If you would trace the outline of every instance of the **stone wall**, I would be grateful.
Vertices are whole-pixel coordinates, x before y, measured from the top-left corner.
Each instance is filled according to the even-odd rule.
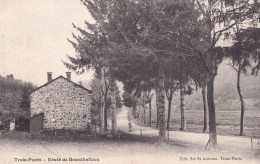
[[[59,129],[82,130],[87,130],[87,124],[90,123],[91,111],[90,112],[91,99],[89,91],[84,89],[62,77],[60,77],[55,80],[44,86],[34,91],[31,95],[31,117],[37,114],[44,113],[44,117],[43,128],[52,129],[52,130]]]

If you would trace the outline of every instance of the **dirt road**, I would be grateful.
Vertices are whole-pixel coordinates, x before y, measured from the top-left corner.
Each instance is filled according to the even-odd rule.
[[[94,139],[85,138],[81,140],[59,138],[50,139],[48,135],[44,136],[40,135],[43,138],[38,138],[28,133],[16,132],[5,132],[9,135],[0,135],[0,164],[16,164],[20,163],[27,164],[46,164],[51,163],[58,164],[62,163],[83,164],[90,163],[111,164],[155,164],[159,163],[168,164],[183,164],[218,163],[237,164],[250,163],[254,164],[258,163],[259,157],[255,156],[255,153],[251,153],[250,138],[242,137],[218,136],[218,141],[220,150],[218,152],[210,153],[206,151],[203,151],[208,138],[207,134],[173,131],[169,133],[171,143],[167,144],[160,144],[156,142],[150,142],[150,140],[143,140],[138,137],[126,138],[115,138],[111,137]],[[143,127],[133,124],[133,131],[130,133],[139,136],[141,128],[142,132],[142,137],[154,137],[158,136],[158,130],[147,127]],[[118,114],[118,128],[125,133],[129,133],[128,129],[127,110],[124,110]],[[254,150],[259,149],[260,148],[254,145]]]
[[[251,138],[247,137],[235,136],[225,136],[219,135],[217,136],[218,142],[218,148],[223,152],[233,152],[241,154],[252,154],[252,149],[253,147],[253,152],[260,151],[260,139],[252,139],[252,146],[251,143]],[[181,131],[169,131],[169,139],[170,141],[179,142],[180,144],[189,145],[192,147],[197,147],[201,149],[202,150],[204,150],[209,138],[208,134],[204,133],[196,133]],[[154,137],[158,136],[159,132],[157,129],[153,129],[149,127],[140,126],[133,123],[133,131],[131,132],[128,131],[128,123],[127,114],[128,112],[126,108],[120,112],[117,116],[118,120],[118,128],[122,131],[126,133],[130,133],[136,135],[146,137]],[[167,136],[168,138],[168,134],[167,132]]]

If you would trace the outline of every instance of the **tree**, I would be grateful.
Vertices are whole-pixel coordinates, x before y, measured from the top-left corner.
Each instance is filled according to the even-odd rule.
[[[34,87],[31,83],[24,83],[23,85],[21,99],[20,104],[20,108],[24,110],[24,112],[25,110],[27,114],[25,115],[29,116],[30,112],[30,105],[31,101],[30,97],[30,93],[33,91]]]
[[[166,129],[168,129],[169,131],[170,127],[171,111],[171,107],[172,103],[173,94],[177,87],[175,85],[177,84],[173,82],[173,78],[172,77],[170,81],[166,81],[165,88],[166,95],[168,102],[168,109],[167,122]]]
[[[147,124],[148,120],[147,122],[146,113],[146,104],[148,104],[149,108],[148,106],[149,114],[149,126],[152,126],[152,100],[153,94],[151,92],[151,88],[149,89],[145,88],[145,86],[141,86],[142,88],[141,97],[140,97],[142,105],[143,112],[143,116],[144,124]]]
[[[190,22],[195,20],[196,14],[194,11],[192,6],[189,1],[135,1],[127,2],[126,1],[114,3],[111,12],[110,20],[109,22],[114,24],[113,28],[116,28],[110,33],[114,38],[111,45],[115,57],[110,58],[116,60],[113,65],[119,70],[130,70],[128,69],[118,69],[118,63],[126,65],[129,65],[130,61],[137,58],[137,62],[132,64],[135,67],[139,67],[141,63],[146,63],[145,67],[141,65],[141,69],[137,72],[145,72],[144,68],[150,67],[147,64],[151,63],[152,73],[151,77],[156,79],[156,94],[158,98],[158,109],[157,111],[158,115],[159,137],[159,141],[165,141],[166,136],[165,117],[165,104],[164,81],[166,73],[165,63],[168,62],[171,56],[187,55],[191,53],[191,51],[178,46],[174,43],[181,38],[177,35],[183,34],[183,30],[188,36],[190,33]],[[120,4],[120,7],[116,6]]]
[[[203,132],[206,132],[208,128],[208,121],[207,117],[208,111],[207,104],[207,100],[206,96],[207,98],[206,93],[206,85],[205,82],[202,86],[202,92],[203,106],[203,111],[204,115],[203,119],[204,117],[203,126]]]
[[[242,93],[241,92],[240,82],[241,74],[246,74],[247,72],[247,68],[250,67],[250,60],[248,55],[243,54],[241,49],[241,45],[237,44],[235,44],[232,48],[231,52],[230,52],[232,63],[228,64],[236,71],[237,75],[237,90],[239,95],[241,106],[241,112],[240,129],[240,135],[243,135],[243,125],[245,105]]]
[[[100,118],[100,125],[102,129],[104,126],[104,130],[107,131],[108,129],[108,125],[107,121],[108,115],[108,110],[109,106],[108,103],[109,93],[111,86],[111,81],[108,76],[108,74],[106,70],[106,68],[102,68],[100,72],[97,74],[95,74],[95,78],[92,80],[91,85],[91,89],[93,90],[92,97],[92,101],[96,104],[97,104],[99,108],[101,120]]]
[[[207,101],[206,88],[207,90],[206,81],[206,73],[205,68],[201,62],[197,60],[200,60],[199,59],[191,61],[194,63],[192,64],[197,66],[195,67],[193,67],[189,70],[191,79],[193,84],[195,85],[196,89],[201,88],[202,99],[203,103],[203,117],[204,121],[203,126],[203,132],[206,132],[208,128],[208,110]]]
[[[109,39],[102,27],[107,16],[107,9],[106,2],[102,0],[90,1],[92,0],[82,0],[83,3],[87,8],[91,15],[95,19],[96,23],[90,23],[87,21],[85,21],[87,28],[86,30],[76,26],[73,23],[73,27],[77,29],[80,33],[79,37],[74,34],[72,34],[75,41],[68,40],[74,48],[77,54],[74,56],[68,56],[69,62],[62,61],[67,68],[74,70],[77,73],[84,73],[85,70],[94,69],[99,79],[103,81],[105,86],[104,93],[104,130],[107,131],[107,125],[108,107],[107,102],[108,91],[112,88],[110,88],[112,83],[115,83],[109,68],[109,55],[107,54],[108,40]],[[114,100],[112,103],[116,103]],[[112,123],[116,123],[115,121]],[[111,105],[114,106],[114,104]]]
[[[123,98],[123,102],[124,106],[131,108],[132,108],[132,114],[133,118],[136,118],[136,111],[137,99],[130,93],[125,90],[124,89]]]
[[[87,24],[91,33],[83,31],[85,38],[75,37],[82,43],[78,51],[85,53],[95,54],[93,58],[85,57],[85,61],[97,65],[96,59],[101,59],[106,67],[109,68],[111,76],[116,72],[126,72],[127,69],[121,66],[131,64],[133,69],[142,68],[138,71],[143,74],[148,70],[146,65],[139,65],[144,63],[147,64],[153,63],[148,67],[153,74],[146,75],[152,79],[156,79],[157,92],[158,98],[158,111],[159,140],[164,141],[166,132],[165,125],[165,93],[164,93],[166,73],[166,68],[165,64],[173,56],[182,56],[186,61],[186,58],[192,56],[189,60],[200,59],[206,71],[207,94],[209,114],[209,122],[210,146],[215,149],[217,144],[215,115],[214,92],[214,79],[217,74],[218,66],[221,62],[223,57],[223,49],[217,48],[216,44],[223,36],[228,37],[233,29],[234,25],[247,20],[251,20],[254,13],[254,3],[245,2],[245,1],[239,3],[222,0],[221,1],[211,0],[202,0],[192,1],[188,0],[164,1],[149,0],[131,1],[109,0],[111,1],[97,0],[84,0],[83,3],[87,6],[97,23],[95,25]],[[134,59],[138,59],[136,63],[130,62]],[[78,65],[83,64],[80,62],[73,62]]]
[[[151,93],[151,90],[150,90],[146,92],[146,98],[149,105],[149,126],[152,126],[152,99],[154,94]]]
[[[214,93],[214,81],[217,74],[218,66],[222,59],[221,60],[222,53],[216,49],[216,45],[219,40],[224,37],[229,37],[235,29],[235,24],[242,24],[249,20],[250,21],[254,20],[254,17],[256,13],[256,1],[244,0],[246,1],[239,1],[219,0],[221,1],[213,0],[197,0],[193,2],[195,2],[198,10],[201,14],[201,24],[205,32],[200,32],[205,36],[201,38],[201,42],[196,42],[191,39],[188,39],[190,43],[190,47],[194,49],[201,58],[202,61],[204,62],[205,70],[207,70],[207,96],[209,116],[209,142],[210,148],[216,149],[217,145],[216,120],[215,112]],[[204,46],[194,46],[198,43]],[[201,44],[202,41],[205,44]]]
[[[236,43],[230,48],[227,55],[228,55],[229,59],[231,59],[231,63],[228,64],[236,71],[237,75],[237,89],[239,96],[241,107],[240,131],[240,133],[241,137],[244,133],[243,127],[244,123],[244,119],[245,105],[242,93],[240,84],[241,74],[247,74],[248,70],[248,69],[253,67],[253,59],[255,55],[251,52],[257,52],[257,48],[256,45],[257,45],[260,38],[258,38],[258,34],[260,34],[260,30],[258,29],[250,28],[241,32],[241,31],[237,30],[236,36],[235,39]]]
[[[110,110],[111,114],[112,128],[112,134],[116,134],[117,132],[117,124],[116,113],[117,115],[116,111],[117,113],[116,98],[116,92],[117,88],[116,83],[114,79],[112,79],[111,82],[110,93],[111,91],[111,103]]]
[[[95,107],[96,105],[99,110],[99,114],[100,118],[99,120],[100,128],[101,132],[104,127],[104,97],[106,94],[106,89],[104,92],[104,86],[103,81],[95,76],[93,80],[92,80],[90,85],[92,92],[92,96],[91,94],[92,99],[92,103]]]
[[[180,88],[180,85],[178,81],[179,76],[179,72],[180,68],[178,67],[179,65],[179,60],[177,59],[172,59],[170,63],[169,61],[167,64],[166,74],[165,81],[165,89],[166,97],[168,101],[168,109],[167,122],[166,129],[170,130],[171,109],[173,96],[173,95],[176,90]]]

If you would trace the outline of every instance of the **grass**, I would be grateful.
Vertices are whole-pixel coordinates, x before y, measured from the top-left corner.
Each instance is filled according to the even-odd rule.
[[[235,135],[235,136],[239,135],[240,131],[240,111],[238,110],[234,110],[224,109],[220,110],[216,109],[216,115],[217,133],[223,135]],[[247,110],[245,111],[244,122],[244,135],[247,136],[251,136],[256,138],[260,138],[260,110],[258,109],[254,109],[252,110]],[[203,110],[193,110],[185,109],[186,131],[197,132],[202,132],[203,128]],[[180,117],[181,119],[180,111],[178,110],[172,110],[171,117],[170,129],[173,130],[179,130],[181,122]],[[153,128],[155,128],[156,124],[156,111],[153,111]],[[166,111],[166,119],[167,117],[167,109]],[[146,117],[148,118],[148,114]]]
[[[227,111],[221,110],[223,111],[216,111],[216,115],[217,131],[218,134],[227,135],[239,135],[240,129],[240,111]],[[247,136],[252,136],[258,138],[260,138],[260,124],[259,119],[257,116],[257,112],[260,113],[257,111],[247,111],[245,112],[244,123],[244,134]],[[198,132],[202,132],[203,126],[203,111],[191,110],[185,110],[185,115],[187,131]],[[176,130],[180,128],[180,113],[179,111],[175,111],[172,116],[173,118],[171,125],[172,129]]]
[[[49,142],[60,142],[64,141],[73,142],[104,142],[126,142],[124,141],[131,142],[146,142],[155,143],[157,140],[157,138],[139,138],[141,137],[121,133],[120,137],[119,139],[118,135],[114,136],[110,135],[106,136],[97,134],[95,135],[87,135],[79,133],[70,133],[69,135],[63,134],[65,135],[59,135],[55,136],[54,133],[44,133],[32,134],[27,132],[11,131],[6,131],[1,133],[0,138],[0,139],[5,140],[19,140],[25,142],[42,142],[40,141]]]

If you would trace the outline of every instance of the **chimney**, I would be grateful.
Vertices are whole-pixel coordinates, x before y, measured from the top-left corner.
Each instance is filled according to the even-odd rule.
[[[71,81],[71,72],[66,72],[67,78],[67,79]]]
[[[52,72],[47,72],[47,78],[48,82],[52,80]]]

